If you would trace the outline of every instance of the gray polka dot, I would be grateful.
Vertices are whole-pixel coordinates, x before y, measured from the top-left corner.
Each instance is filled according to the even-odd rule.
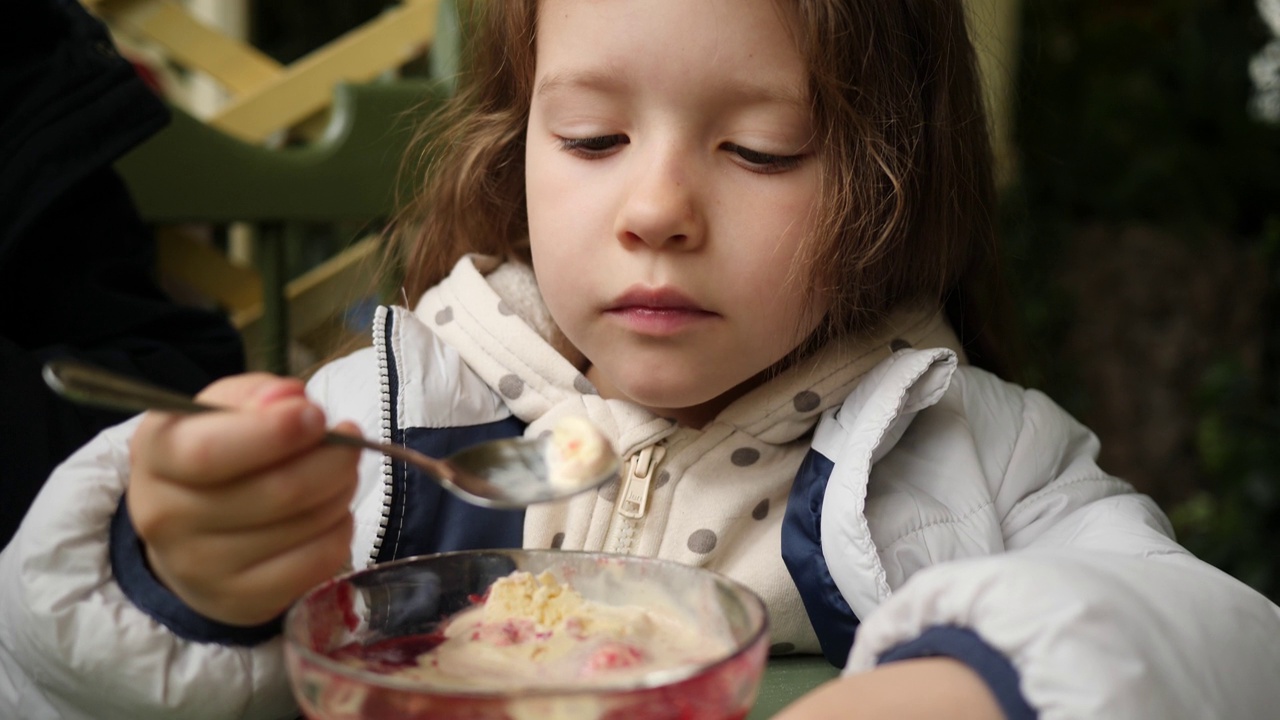
[[[500,314],[506,316],[510,316],[515,314],[515,311],[508,305],[503,300],[498,303],[497,309]]]
[[[523,381],[517,375],[511,374],[503,377],[499,382],[499,389],[502,395],[509,399],[516,399],[522,394],[524,387]]]
[[[595,395],[599,393],[594,386],[585,376],[581,374],[574,378],[573,387],[580,393],[587,395]]]
[[[797,394],[793,399],[793,405],[798,412],[808,412],[814,410],[819,406],[821,399],[819,395],[811,391],[804,391]]]
[[[444,325],[450,323],[453,318],[453,312],[451,307],[446,307],[438,311],[435,317],[435,322],[439,325]]]
[[[670,473],[666,471],[662,471],[656,479],[653,489],[656,490],[666,485],[670,480]]]
[[[910,343],[900,338],[896,338],[891,341],[889,346],[891,350],[895,352],[906,349],[910,349],[912,347]]]
[[[691,534],[687,543],[688,548],[693,552],[701,554],[706,554],[711,552],[715,547],[717,543],[717,537],[713,531],[706,529],[700,529]]]
[[[617,478],[607,482],[599,488],[598,492],[600,497],[607,502],[612,503],[616,501],[618,495],[620,482]]]
[[[749,466],[757,462],[760,458],[760,452],[754,448],[744,447],[733,451],[730,459],[734,466],[743,467]]]
[[[768,514],[770,505],[770,501],[766,498],[756,505],[753,509],[751,515],[754,520],[763,520]]]
[[[771,645],[769,649],[769,655],[780,655],[793,653],[795,651],[795,647],[793,643],[785,642],[779,642]]]
[[[551,541],[550,547],[553,549],[560,549],[563,545],[565,538],[565,533],[561,532],[557,532],[553,537]]]

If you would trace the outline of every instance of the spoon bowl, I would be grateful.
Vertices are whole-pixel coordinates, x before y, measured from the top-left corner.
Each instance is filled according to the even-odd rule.
[[[470,503],[486,507],[510,509],[559,500],[596,488],[617,476],[621,459],[602,436],[590,445],[600,454],[589,462],[567,462],[550,435],[534,439],[518,437],[479,442],[443,459],[432,458],[410,448],[328,431],[324,443],[353,446],[376,451],[419,468],[453,494]],[[47,362],[43,369],[44,382],[59,395],[77,403],[126,412],[158,411],[182,413],[195,413],[231,410],[198,402],[187,396],[79,361],[62,359]],[[589,425],[587,431],[599,433]]]

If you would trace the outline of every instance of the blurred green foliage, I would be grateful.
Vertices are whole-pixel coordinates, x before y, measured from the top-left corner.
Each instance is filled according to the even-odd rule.
[[[1051,277],[1062,248],[1075,230],[1090,223],[1151,224],[1190,244],[1225,236],[1248,247],[1267,263],[1269,283],[1262,309],[1263,354],[1260,365],[1227,348],[1196,393],[1200,414],[1196,447],[1204,476],[1203,491],[1169,509],[1181,542],[1203,558],[1280,600],[1280,128],[1250,117],[1248,60],[1272,39],[1252,0],[1038,0],[1024,2],[1016,129],[1021,163],[1019,178],[1005,198],[1005,229],[1025,331],[1033,348],[1029,382],[1044,388],[1069,407],[1082,400],[1072,367],[1062,367],[1046,349],[1056,347],[1073,312]]]
[[[1226,358],[1210,370],[1200,391],[1200,404],[1204,411],[1198,426],[1197,448],[1205,472],[1213,484],[1172,510],[1171,517],[1183,542],[1198,555],[1276,599],[1280,599],[1280,385],[1280,371],[1277,367],[1276,286],[1280,281],[1280,215],[1273,216],[1258,240],[1272,270],[1267,329],[1270,343],[1264,350],[1263,372],[1249,373],[1233,358]]]

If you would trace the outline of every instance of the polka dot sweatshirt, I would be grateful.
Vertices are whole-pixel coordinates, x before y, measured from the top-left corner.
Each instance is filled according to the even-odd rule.
[[[816,653],[819,645],[780,552],[781,520],[793,479],[809,447],[811,432],[822,412],[841,403],[867,371],[902,344],[956,347],[954,336],[938,313],[906,314],[894,318],[883,336],[870,341],[834,344],[735,401],[704,427],[695,430],[661,418],[630,402],[601,398],[584,376],[585,360],[558,334],[538,294],[530,268],[473,257],[462,260],[447,279],[424,295],[414,314],[499,396],[515,416],[528,423],[526,435],[539,436],[565,415],[586,416],[603,431],[624,459],[621,480],[561,503],[530,507],[525,516],[523,545],[653,556],[716,570],[746,584],[763,597],[769,606],[774,648]]]

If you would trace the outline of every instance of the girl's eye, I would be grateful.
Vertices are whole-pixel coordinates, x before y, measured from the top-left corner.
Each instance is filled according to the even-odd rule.
[[[562,149],[570,153],[589,159],[606,156],[617,147],[628,143],[629,139],[623,134],[612,134],[603,136],[580,138],[559,138]]]
[[[781,172],[795,168],[804,160],[805,155],[777,155],[757,151],[732,143],[724,143],[721,148],[738,156],[753,171],[767,174]]]

